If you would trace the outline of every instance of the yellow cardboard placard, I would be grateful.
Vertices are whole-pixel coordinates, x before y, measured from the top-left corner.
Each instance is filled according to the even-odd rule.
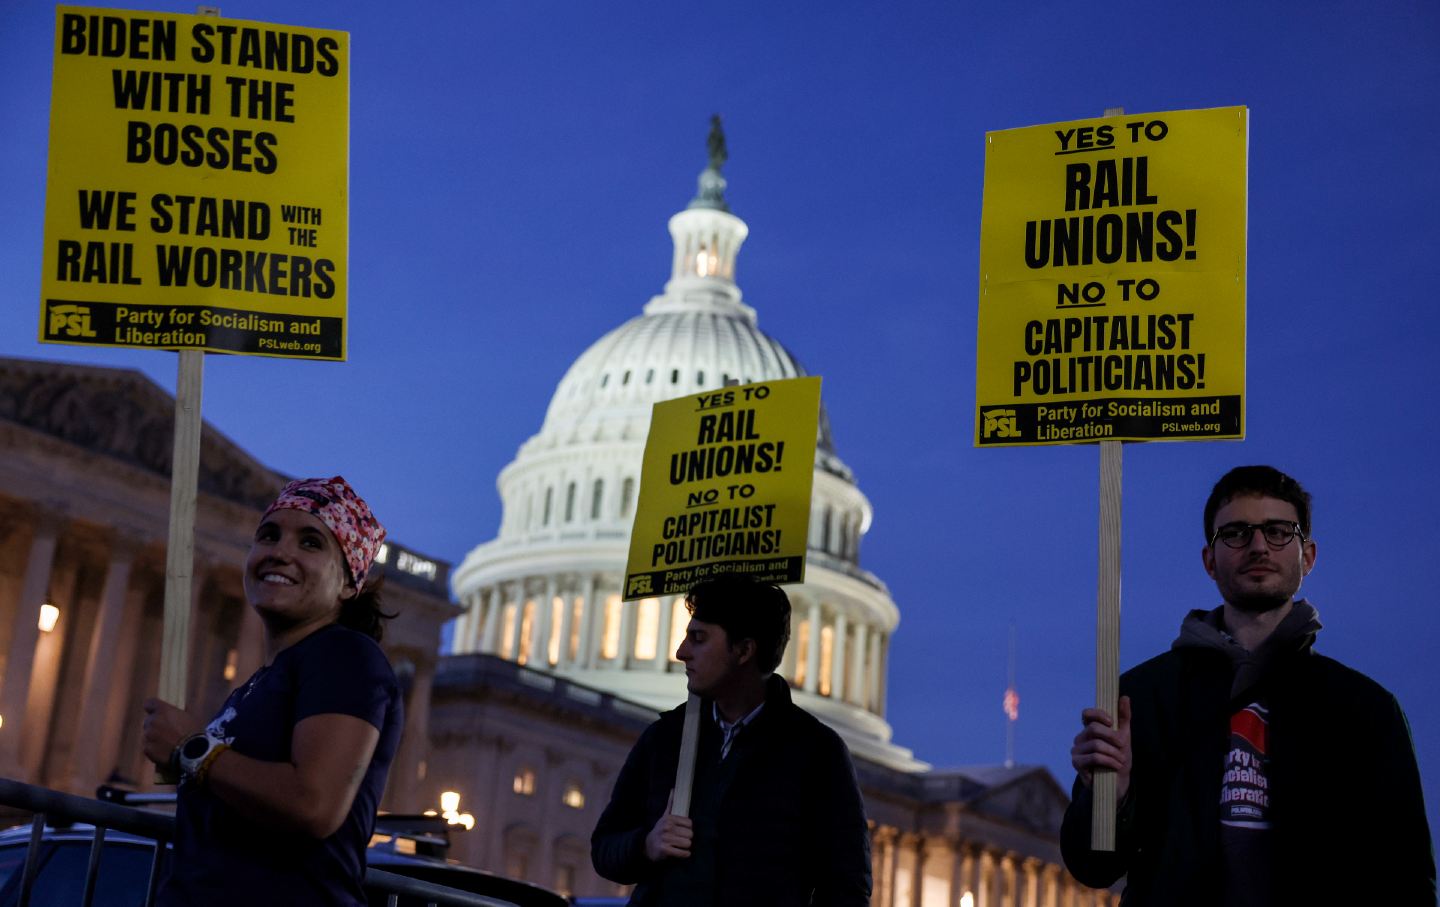
[[[1246,222],[1248,109],[1232,107],[1098,118],[988,133],[981,234],[976,397],[976,446],[1034,445],[1112,440],[1171,440],[1244,437]]]
[[[61,6],[57,8],[39,336],[41,342],[170,349],[197,349],[256,355],[343,360],[346,354],[349,37],[342,32],[200,16]]]
[[[640,488],[626,571],[624,600],[685,593],[696,583],[724,575],[739,575],[770,583],[803,583],[807,544],[821,386],[820,377],[806,377],[735,386],[655,403],[644,455]]]

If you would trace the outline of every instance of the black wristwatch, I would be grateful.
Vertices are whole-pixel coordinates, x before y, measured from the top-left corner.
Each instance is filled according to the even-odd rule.
[[[194,777],[213,750],[224,745],[212,738],[207,733],[201,732],[185,738],[176,748],[175,762],[183,778],[189,779]]]

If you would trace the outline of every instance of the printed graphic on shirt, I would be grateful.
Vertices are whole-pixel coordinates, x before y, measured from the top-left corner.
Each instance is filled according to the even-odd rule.
[[[228,725],[237,715],[236,708],[227,705],[223,712],[214,719],[207,727],[205,732],[214,742],[228,744],[233,743],[233,736],[228,735]]]
[[[1231,715],[1231,746],[1227,754],[1220,799],[1222,824],[1234,827],[1264,829],[1269,827],[1268,771],[1267,744],[1268,710],[1259,703],[1253,703]]]

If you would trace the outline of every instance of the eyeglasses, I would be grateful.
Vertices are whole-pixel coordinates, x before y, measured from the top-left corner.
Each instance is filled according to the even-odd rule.
[[[1292,521],[1273,520],[1260,524],[1244,523],[1240,522],[1227,524],[1218,528],[1210,540],[1212,546],[1218,541],[1233,549],[1241,549],[1250,545],[1256,530],[1260,530],[1268,546],[1276,550],[1286,547],[1292,539],[1298,536],[1302,542],[1307,540],[1298,523]]]

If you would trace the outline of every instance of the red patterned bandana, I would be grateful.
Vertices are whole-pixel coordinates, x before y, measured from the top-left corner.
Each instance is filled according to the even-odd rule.
[[[361,586],[386,534],[367,504],[341,476],[326,479],[298,479],[287,484],[262,517],[262,521],[277,509],[297,509],[315,516],[330,530],[341,547],[351,580]]]

